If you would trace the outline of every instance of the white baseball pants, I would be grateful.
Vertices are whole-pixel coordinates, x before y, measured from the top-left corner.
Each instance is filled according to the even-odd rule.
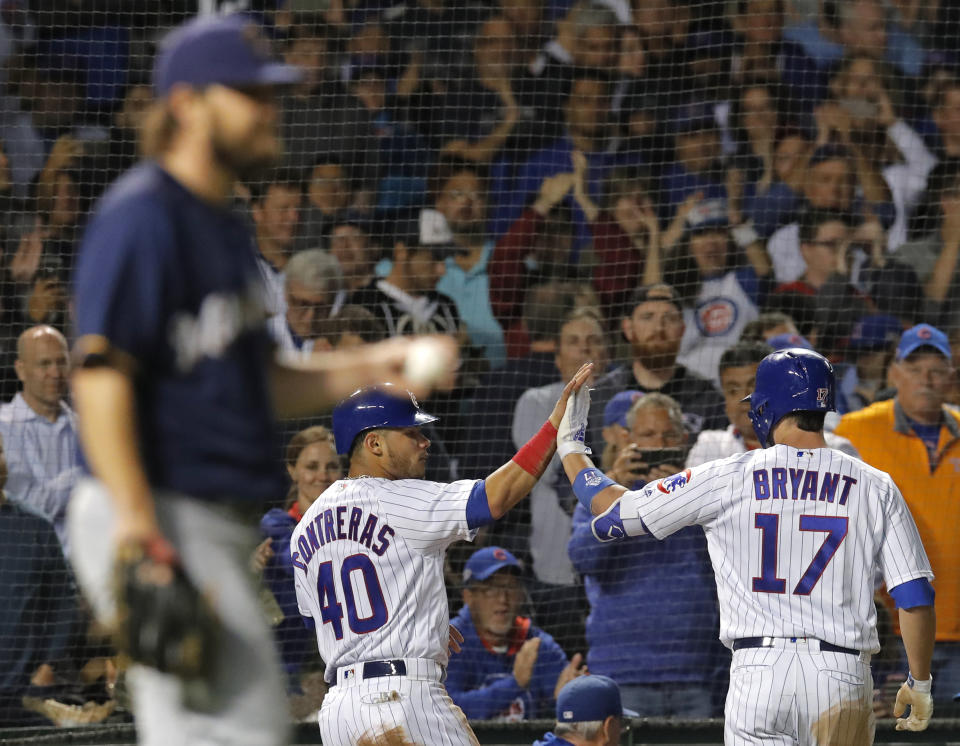
[[[733,651],[730,682],[725,709],[725,746],[746,746],[778,744],[789,746],[869,746],[873,743],[875,725],[872,704],[873,687],[868,656],[833,652],[819,652],[819,640],[777,638],[773,647],[749,648]]]
[[[328,691],[318,716],[322,742],[326,746],[354,746],[363,735],[371,737],[397,727],[402,727],[407,740],[418,746],[480,746],[462,710],[453,703],[442,682],[443,670],[436,662],[420,659],[404,659],[408,676],[384,676],[362,679],[362,664],[340,668],[337,673],[337,684]]]

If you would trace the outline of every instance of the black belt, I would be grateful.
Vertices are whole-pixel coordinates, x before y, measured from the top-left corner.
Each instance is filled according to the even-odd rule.
[[[362,664],[362,679],[368,679],[385,676],[405,676],[407,672],[404,660],[386,660],[380,661],[366,662]]]
[[[741,638],[734,641],[732,646],[734,651],[746,648],[758,648],[773,647],[773,638],[767,637],[751,637],[747,638]],[[819,640],[819,648],[821,652],[830,652],[860,656],[860,651],[854,649],[843,647]],[[794,641],[804,638],[788,638]]]

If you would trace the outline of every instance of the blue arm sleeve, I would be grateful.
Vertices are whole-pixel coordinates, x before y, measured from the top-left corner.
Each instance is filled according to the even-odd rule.
[[[894,600],[897,608],[909,609],[922,606],[934,606],[935,590],[927,578],[918,578],[901,584],[889,590],[890,595]]]
[[[475,484],[468,498],[466,509],[466,517],[468,526],[471,530],[495,522],[491,513],[484,480],[478,480]]]
[[[585,468],[578,473],[573,484],[573,490],[580,503],[590,512],[593,497],[608,487],[618,484],[597,468]]]

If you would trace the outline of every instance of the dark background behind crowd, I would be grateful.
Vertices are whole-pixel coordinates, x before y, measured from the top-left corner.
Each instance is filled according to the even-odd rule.
[[[426,430],[432,442],[428,479],[482,477],[511,457],[548,415],[563,383],[587,359],[596,362],[590,443],[608,475],[629,488],[758,445],[738,400],[750,392],[755,365],[772,349],[803,345],[829,356],[837,371],[839,414],[828,421],[830,444],[892,473],[916,518],[937,575],[938,695],[948,701],[960,688],[960,563],[952,539],[960,525],[960,134],[960,10],[946,0],[259,0],[229,2],[102,0],[0,0],[0,509],[0,726],[96,722],[127,717],[123,670],[76,595],[63,521],[77,475],[76,420],[69,403],[70,285],[77,244],[91,209],[108,184],[138,159],[137,132],[151,113],[150,71],[156,47],[168,29],[196,12],[246,11],[281,57],[304,70],[304,81],[283,95],[281,121],[287,157],[268,179],[238,188],[234,206],[252,225],[270,329],[280,354],[298,357],[404,334],[447,333],[460,341],[463,363],[455,389],[424,403],[440,420]],[[581,662],[618,680],[627,706],[651,715],[707,717],[721,713],[727,652],[717,642],[716,600],[702,534],[683,532],[663,543],[639,540],[601,548],[555,461],[520,510],[448,557],[448,598],[468,647],[450,666],[450,693],[471,718],[519,719],[549,715],[554,691]],[[319,493],[344,473],[324,420],[283,423],[289,494],[264,495],[263,542],[250,557],[288,674],[292,717],[310,720],[326,691],[314,639],[298,618],[286,548],[292,528]],[[888,683],[905,673],[882,587],[876,600],[887,643],[874,664],[878,714],[890,710]]]

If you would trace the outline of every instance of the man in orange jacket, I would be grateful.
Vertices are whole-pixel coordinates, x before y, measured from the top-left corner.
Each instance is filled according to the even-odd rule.
[[[914,517],[935,575],[937,628],[933,670],[937,683],[933,691],[936,699],[948,699],[960,691],[960,509],[960,411],[945,404],[955,375],[948,337],[941,331],[924,323],[903,332],[890,375],[898,393],[893,400],[883,401],[844,416],[834,432],[852,441],[866,463],[889,473],[902,493]]]

